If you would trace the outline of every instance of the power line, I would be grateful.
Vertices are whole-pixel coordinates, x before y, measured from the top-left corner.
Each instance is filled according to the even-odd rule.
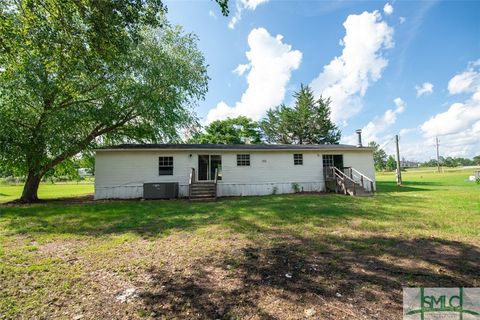
[[[395,139],[395,136],[393,136],[393,137],[383,144],[379,149],[383,149],[391,142]]]

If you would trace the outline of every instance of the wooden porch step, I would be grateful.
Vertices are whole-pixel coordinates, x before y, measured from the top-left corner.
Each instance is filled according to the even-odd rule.
[[[356,183],[355,184],[355,194],[353,194],[353,184],[351,183],[347,185],[347,189],[349,192],[349,194],[356,196],[370,196],[374,194],[370,192],[362,187],[360,184]]]
[[[346,182],[345,180],[345,186],[347,193],[348,194],[352,196],[371,196],[374,194],[362,187],[359,183],[354,183],[352,182],[347,180]],[[339,190],[339,193],[343,193],[343,190]],[[355,184],[355,195],[354,192],[354,184]],[[344,189],[340,187],[339,189]]]
[[[215,185],[192,185],[190,186],[192,190],[210,190],[215,189]]]
[[[197,182],[190,185],[190,200],[198,201],[205,200],[214,200],[216,197],[216,184],[211,182]]]

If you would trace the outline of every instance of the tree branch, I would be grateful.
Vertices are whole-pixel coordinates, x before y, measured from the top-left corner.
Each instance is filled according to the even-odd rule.
[[[62,103],[64,104],[58,105],[55,109],[55,111],[60,110],[66,108],[71,105],[83,103],[89,103],[103,97],[97,97],[93,98],[80,100],[78,100]]]
[[[85,94],[94,90],[104,83],[106,81],[99,81],[91,86],[79,92],[79,95],[81,95]],[[69,105],[76,103],[76,101],[71,102],[74,98],[73,97],[69,97],[69,98],[62,100],[64,101],[59,102],[57,108],[54,109],[61,109]],[[97,98],[93,98],[90,100],[98,99],[98,97]],[[104,80],[108,80],[108,78]]]
[[[44,168],[42,172],[43,174],[49,170],[66,159],[76,154],[87,147],[94,139],[106,133],[108,133],[122,126],[129,121],[138,116],[133,114],[134,109],[131,109],[122,119],[115,123],[102,129],[105,124],[99,124],[82,140],[72,149],[66,151],[62,153],[54,159],[49,162]]]

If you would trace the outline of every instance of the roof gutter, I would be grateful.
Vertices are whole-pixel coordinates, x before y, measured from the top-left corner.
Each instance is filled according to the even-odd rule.
[[[245,152],[256,151],[275,152],[290,151],[309,151],[318,152],[329,151],[327,152],[336,151],[373,151],[373,148],[369,147],[352,147],[350,148],[334,148],[312,149],[307,148],[283,149],[261,149],[263,148],[253,149],[232,148],[226,149],[204,148],[193,148],[189,149],[185,148],[181,149],[177,148],[117,148],[104,148],[94,149],[95,152],[99,152],[103,151],[110,152],[118,151],[122,152],[127,151],[183,151],[187,152],[192,151],[212,151],[216,152],[235,151],[241,151]]]

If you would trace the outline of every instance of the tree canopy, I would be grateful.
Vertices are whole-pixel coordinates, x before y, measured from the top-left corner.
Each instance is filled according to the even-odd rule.
[[[220,7],[221,11],[224,16],[228,16],[229,13],[229,9],[228,4],[229,0],[215,0],[216,2]]]
[[[466,166],[473,166],[479,164],[480,166],[480,156],[473,157],[473,159],[464,158],[460,157],[446,157],[440,156],[438,162],[437,159],[431,159],[422,163],[421,164],[422,167],[435,167],[438,165],[449,167]]]
[[[476,165],[480,165],[480,155],[476,155],[478,156],[473,157],[473,161],[474,161]]]
[[[387,171],[393,171],[395,170],[397,166],[396,161],[393,155],[389,155],[386,161],[386,162],[385,166]]]
[[[192,143],[202,143],[225,144],[255,144],[261,142],[261,133],[257,122],[255,122],[248,118],[243,116],[240,116],[236,118],[230,118],[223,120],[218,120],[214,121],[205,127],[204,131],[197,134],[188,142]]]
[[[285,105],[281,105],[267,111],[265,118],[261,121],[260,126],[264,133],[266,141],[272,143],[295,144],[337,144],[341,137],[341,132],[334,123],[330,120],[330,99],[326,99],[322,97],[315,99],[313,92],[310,87],[302,84],[300,90],[294,94],[295,104],[292,108]]]
[[[192,108],[194,102],[205,97],[208,80],[204,58],[197,48],[197,36],[183,32],[180,27],[170,25],[164,16],[165,8],[160,0],[110,0],[100,1],[13,0],[0,2],[0,160],[3,165],[28,178],[22,196],[22,201],[36,201],[40,178],[58,164],[81,151],[94,147],[97,142],[125,142],[130,141],[149,142],[176,141],[180,128],[189,126],[196,121]]]
[[[386,152],[382,149],[381,149],[379,144],[374,141],[368,142],[368,146],[374,148],[373,154],[375,169],[378,171],[385,170],[386,168],[387,156]]]

